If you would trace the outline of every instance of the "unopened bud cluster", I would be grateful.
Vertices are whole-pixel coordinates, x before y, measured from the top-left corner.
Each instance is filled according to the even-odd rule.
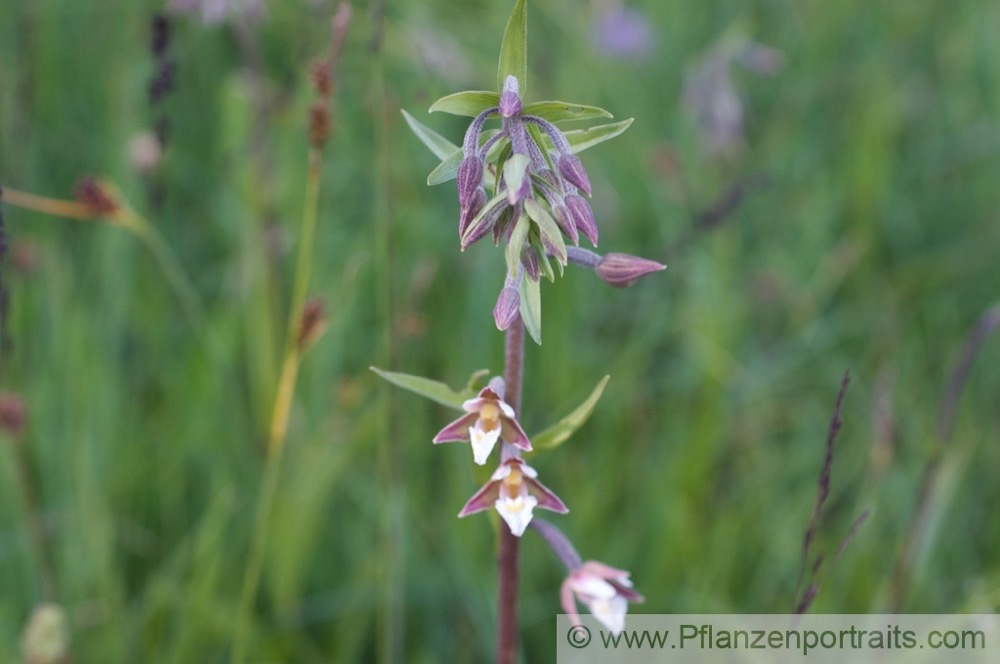
[[[523,115],[518,79],[508,75],[497,105],[484,110],[475,117],[465,134],[462,159],[456,177],[460,208],[459,235],[462,250],[491,233],[495,244],[507,243],[508,277],[495,310],[496,324],[501,329],[506,329],[514,318],[506,313],[516,310],[518,284],[524,276],[537,282],[543,273],[551,275],[550,256],[562,266],[567,263],[564,236],[576,246],[582,233],[595,247],[598,242],[598,231],[593,212],[585,197],[591,197],[592,189],[587,173],[563,132],[551,122],[535,115]],[[499,132],[484,132],[485,122],[496,115],[503,119]],[[486,196],[487,176],[493,179],[493,197]]]

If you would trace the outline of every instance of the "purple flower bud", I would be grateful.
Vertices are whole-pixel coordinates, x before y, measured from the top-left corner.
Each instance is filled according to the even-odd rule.
[[[529,278],[533,281],[539,281],[541,274],[538,256],[535,251],[531,246],[526,246],[521,255],[521,264]]]
[[[571,154],[564,154],[559,159],[558,165],[561,175],[570,183],[590,196],[592,192],[588,176],[579,158]]]
[[[505,81],[504,87],[501,93],[498,107],[500,115],[504,118],[510,118],[520,114],[522,107],[522,103],[519,94],[519,85],[516,77],[512,76],[508,76]]]
[[[566,206],[558,201],[551,204],[554,219],[560,228],[569,238],[575,247],[579,245],[579,234],[576,227]]]
[[[520,301],[518,290],[514,287],[505,285],[500,292],[493,313],[495,322],[498,329],[502,331],[506,331],[514,321],[519,313]]]
[[[624,288],[630,286],[639,278],[650,273],[666,269],[666,266],[654,261],[621,253],[609,253],[600,260],[596,267],[596,271],[600,278],[613,287]]]
[[[481,186],[476,190],[468,204],[462,207],[459,224],[459,234],[460,238],[463,236],[469,224],[475,217],[486,203],[487,199],[485,192]]]
[[[458,169],[456,179],[460,206],[463,208],[467,207],[470,202],[478,191],[482,189],[480,186],[482,182],[484,169],[482,161],[476,156],[470,156],[463,159]]]
[[[579,231],[590,240],[591,243],[596,247],[598,243],[598,230],[594,218],[593,213],[589,205],[583,198],[578,195],[573,194],[566,197],[565,202],[571,218]]]

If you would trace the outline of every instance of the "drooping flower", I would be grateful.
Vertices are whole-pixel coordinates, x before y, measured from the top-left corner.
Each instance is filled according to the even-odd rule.
[[[532,518],[534,508],[537,507],[564,514],[568,512],[568,508],[552,491],[537,481],[537,472],[520,458],[512,457],[503,462],[493,474],[489,482],[485,485],[468,501],[459,514],[460,518],[494,507],[510,528],[511,533],[519,537],[523,534]]]
[[[576,601],[584,603],[597,620],[615,634],[622,632],[629,602],[641,603],[645,599],[633,589],[629,572],[611,567],[597,561],[585,561],[564,580],[561,589],[561,600],[563,609],[576,626],[580,624]]]
[[[465,401],[462,406],[466,414],[445,426],[433,439],[433,443],[458,442],[470,442],[476,464],[483,465],[499,439],[525,451],[532,450],[529,439],[516,419],[513,408],[502,399],[491,387],[484,387],[476,398]]]

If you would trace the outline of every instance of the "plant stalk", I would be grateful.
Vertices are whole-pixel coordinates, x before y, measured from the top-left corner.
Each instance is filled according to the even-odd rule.
[[[513,535],[508,527],[501,522],[498,552],[498,612],[496,664],[515,664],[518,646],[517,611],[519,584],[519,538]],[[521,408],[521,399],[524,356],[524,324],[519,316],[506,331],[505,346],[505,363],[504,374],[505,390],[504,399],[519,415]]]

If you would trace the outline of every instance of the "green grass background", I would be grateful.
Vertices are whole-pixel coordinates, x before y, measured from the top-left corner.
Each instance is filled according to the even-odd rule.
[[[934,427],[949,374],[977,318],[1000,297],[1000,4],[981,0],[636,1],[655,29],[656,51],[644,62],[610,59],[594,48],[589,34],[597,2],[534,0],[529,3],[529,99],[554,98],[599,105],[636,122],[624,136],[586,153],[603,249],[644,255],[669,263],[669,270],[618,292],[579,268],[543,290],[545,344],[528,347],[523,421],[530,434],[566,413],[607,373],[612,379],[591,420],[563,447],[531,461],[572,512],[556,519],[584,556],[631,570],[648,612],[790,612],[796,603],[802,539],[815,499],[827,430],[841,375],[851,371],[828,501],[813,550],[832,557],[855,516],[872,512],[823,583],[814,612],[876,612],[888,609],[892,573],[935,442]],[[0,661],[18,661],[18,636],[42,589],[27,535],[11,445],[25,445],[39,489],[76,662],[219,662],[228,654],[263,466],[262,450],[282,341],[306,164],[307,63],[326,47],[332,2],[277,2],[254,34],[258,64],[253,66],[233,29],[176,18],[170,52],[177,61],[177,87],[156,111],[148,103],[150,16],[160,4],[140,1],[0,0],[0,185],[68,199],[83,173],[107,174],[164,235],[190,275],[207,309],[205,320],[193,326],[144,246],[124,230],[2,207],[10,245],[37,254],[32,270],[4,267],[11,344],[0,357],[0,389],[23,397],[30,417],[23,437],[0,447]],[[502,369],[502,339],[490,315],[504,272],[502,254],[486,244],[458,252],[455,189],[423,184],[435,160],[405,128],[400,107],[458,142],[463,120],[424,112],[435,98],[459,89],[493,87],[496,54],[510,2],[384,1],[380,9],[357,4],[345,45],[324,167],[311,294],[326,298],[331,325],[303,367],[253,625],[252,662],[485,661],[493,654],[496,590],[491,519],[453,517],[478,485],[467,449],[429,443],[453,413],[381,382],[367,370],[371,364],[462,384],[476,368]],[[984,346],[963,394],[929,533],[901,608],[914,612],[996,611],[1000,605],[1000,340]],[[784,52],[785,66],[774,78],[733,71],[747,105],[747,149],[722,162],[702,155],[694,122],[680,105],[684,69],[731,27]],[[562,569],[540,539],[528,532],[521,547],[523,660],[551,661]],[[757,173],[771,180],[720,226],[673,252],[693,221],[734,183]],[[162,164],[153,179],[136,174],[126,155],[127,140],[163,115],[173,127]],[[672,153],[686,187],[661,164]]]

